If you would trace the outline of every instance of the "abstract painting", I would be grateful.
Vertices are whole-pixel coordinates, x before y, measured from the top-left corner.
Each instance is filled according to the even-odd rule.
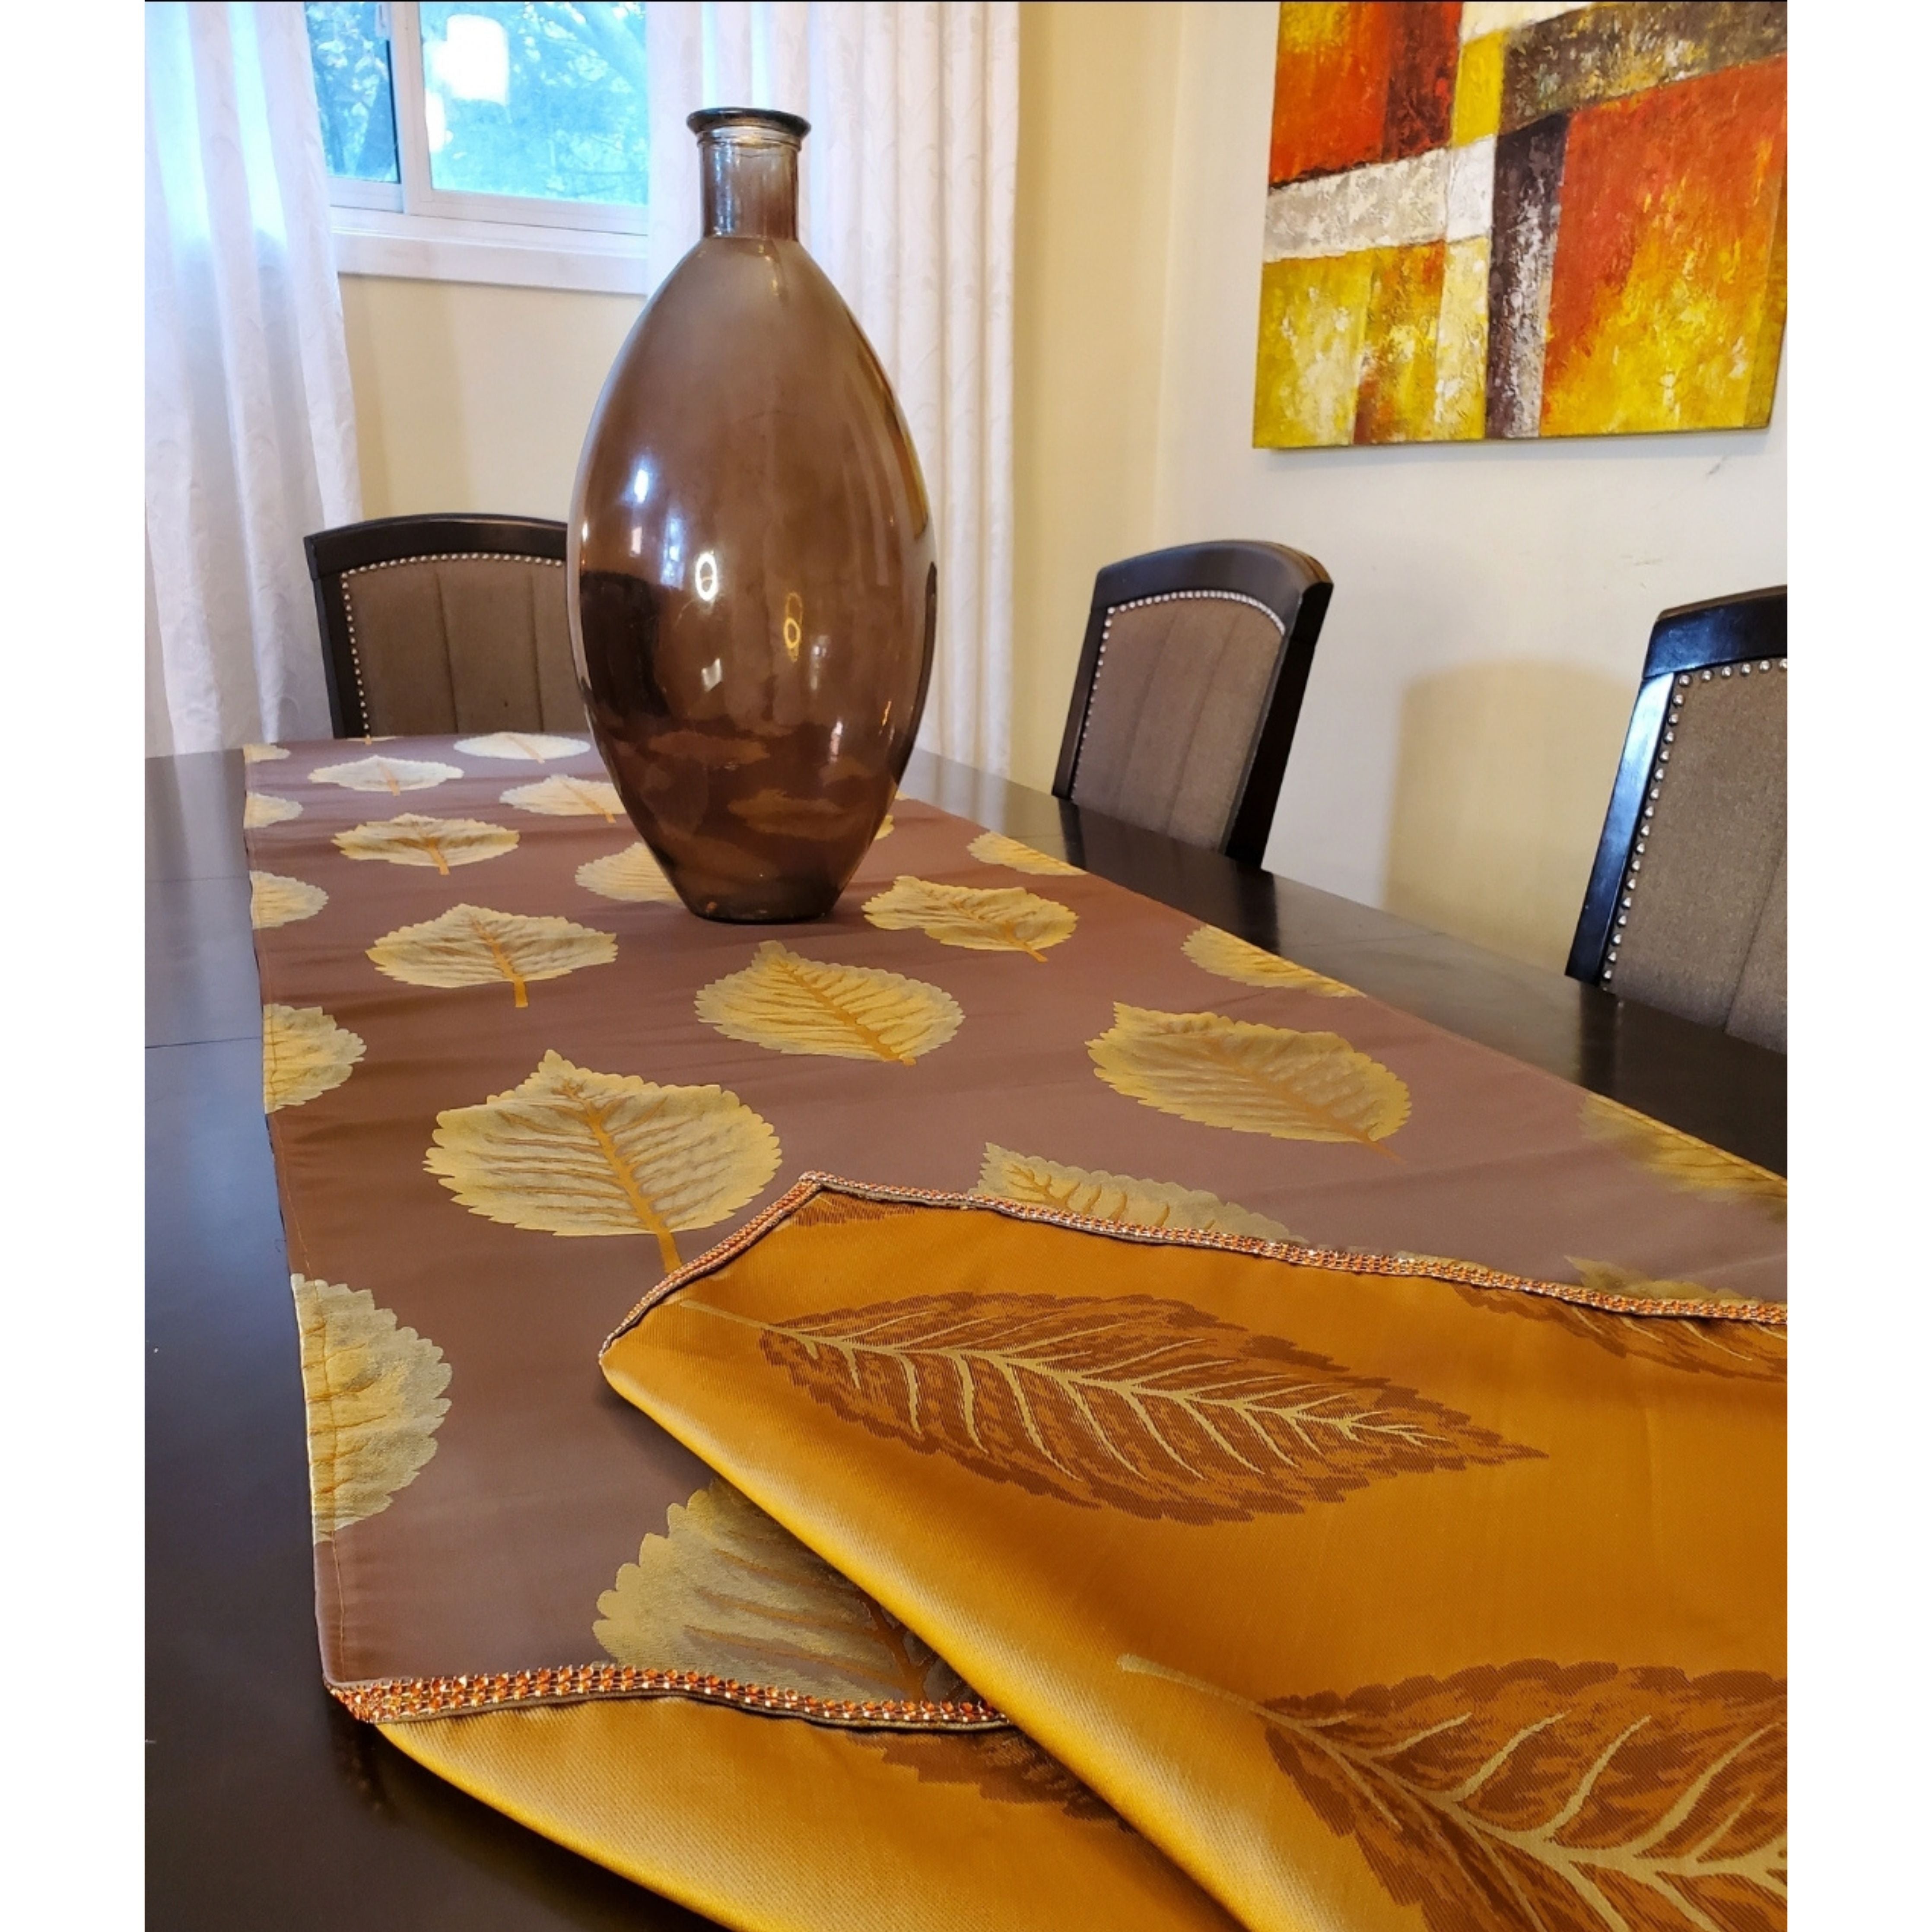
[[[1257,365],[1254,443],[1267,448],[1762,428],[1772,410],[1786,314],[1786,7],[1724,0],[1462,4],[1408,0],[1404,4],[1284,4],[1280,12]]]

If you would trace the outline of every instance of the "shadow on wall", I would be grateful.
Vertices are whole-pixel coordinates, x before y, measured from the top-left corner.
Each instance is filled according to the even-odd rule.
[[[1535,964],[1560,970],[1565,962],[1617,768],[1634,694],[1628,682],[1601,674],[1547,663],[1522,662],[1468,665],[1414,681],[1403,698],[1383,903],[1395,914]]]

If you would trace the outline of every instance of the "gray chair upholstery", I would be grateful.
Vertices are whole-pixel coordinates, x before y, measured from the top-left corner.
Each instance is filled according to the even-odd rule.
[[[1126,560],[1100,573],[1054,791],[1077,805],[1257,864],[1266,841],[1313,650],[1331,587],[1322,566],[1299,553],[1261,542],[1192,546]]]
[[[1600,943],[1591,941],[1592,903],[1587,902],[1570,969],[1615,992],[1781,1052],[1786,1049],[1786,663],[1782,591],[1666,612],[1658,620],[1618,787],[1634,772],[1638,781],[1621,842],[1606,827],[1611,866],[1601,850],[1592,890],[1607,875],[1615,897],[1605,910]]]
[[[566,598],[563,526],[533,519],[425,518],[388,519],[316,534],[308,543],[330,674],[332,708],[338,735],[482,734],[498,730],[581,732],[586,721],[571,650]]]

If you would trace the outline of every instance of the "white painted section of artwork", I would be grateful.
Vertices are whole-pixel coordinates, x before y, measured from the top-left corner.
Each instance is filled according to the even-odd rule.
[[[1460,40],[1464,44],[1488,34],[1533,24],[1581,9],[1589,0],[1474,0],[1462,7],[1460,24]]]
[[[1448,150],[1437,148],[1402,160],[1360,166],[1341,173],[1289,184],[1269,190],[1264,225],[1264,259],[1269,261],[1330,256],[1370,248],[1423,243],[1443,238],[1447,218]]]
[[[1454,242],[1487,236],[1491,229],[1496,141],[1492,136],[1449,151],[1446,238]]]

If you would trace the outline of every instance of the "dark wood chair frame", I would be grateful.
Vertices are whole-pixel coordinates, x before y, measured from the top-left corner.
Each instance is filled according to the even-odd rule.
[[[1739,667],[1767,668],[1784,664],[1787,657],[1787,593],[1781,585],[1660,612],[1650,636],[1642,678],[1566,970],[1571,978],[1598,985],[1612,943],[1619,901],[1636,842],[1655,797],[1659,754],[1664,749],[1671,692],[1679,682],[1746,674]]]
[[[1321,628],[1332,594],[1332,580],[1315,559],[1286,547],[1251,540],[1176,547],[1108,565],[1097,574],[1052,792],[1058,798],[1070,800],[1108,621],[1114,610],[1137,600],[1191,592],[1230,596],[1258,603],[1274,615],[1282,628],[1280,649],[1226,831],[1217,849],[1240,863],[1261,866]]]
[[[316,601],[332,728],[337,737],[362,737],[369,730],[356,669],[350,614],[340,580],[350,571],[382,565],[445,557],[489,556],[538,559],[564,562],[567,534],[563,522],[530,518],[464,513],[391,517],[321,531],[304,537],[304,548]]]

